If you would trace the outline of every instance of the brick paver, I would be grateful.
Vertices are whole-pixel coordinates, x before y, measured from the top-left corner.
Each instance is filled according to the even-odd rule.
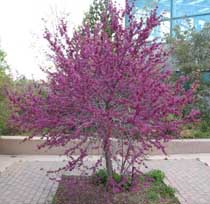
[[[55,170],[63,164],[60,162],[19,162],[14,164],[1,173],[0,178],[0,204],[46,204],[51,202],[53,196],[56,191],[57,187],[57,182],[50,180],[46,172],[50,170]]]
[[[54,161],[34,161],[32,162],[21,162],[15,163],[1,173],[0,178],[0,204],[46,204],[50,203],[52,198],[56,191],[57,187],[57,183],[49,179],[46,175],[46,171],[56,169],[64,165],[62,162]],[[141,170],[146,171],[152,169],[160,169],[165,172],[167,177],[167,181],[177,190],[179,198],[182,204],[210,204],[210,168],[203,163],[197,160],[186,160],[158,160],[148,161],[147,164],[148,168]]]

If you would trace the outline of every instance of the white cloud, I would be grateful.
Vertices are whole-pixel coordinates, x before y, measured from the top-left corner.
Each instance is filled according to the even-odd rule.
[[[39,41],[37,41],[37,36],[41,36],[43,23],[42,18],[48,18],[56,11],[54,10],[69,12],[71,19],[70,21],[75,25],[80,24],[84,11],[88,9],[90,4],[93,0],[25,0],[0,0],[0,32],[1,46],[7,54],[7,60],[11,67],[13,73],[17,71],[21,74],[23,74],[31,78],[32,74],[36,78],[42,78],[44,74],[40,71],[36,57],[38,55],[36,47],[37,45],[39,48]]]
[[[7,60],[12,70],[13,74],[15,74],[16,70],[21,74],[23,74],[29,78],[33,77],[37,79],[42,78],[44,76],[40,69],[38,65],[40,61],[42,54],[38,52],[40,46],[42,33],[43,24],[42,17],[51,20],[56,11],[60,12],[64,11],[70,13],[70,21],[72,24],[72,26],[78,25],[81,21],[83,17],[84,12],[88,10],[89,6],[93,0],[17,0],[0,0],[0,44],[7,54]],[[124,0],[117,0],[122,6]]]

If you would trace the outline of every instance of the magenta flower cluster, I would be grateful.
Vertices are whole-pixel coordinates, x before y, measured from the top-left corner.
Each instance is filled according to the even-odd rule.
[[[55,71],[47,70],[48,80],[36,92],[29,90],[20,94],[10,92],[10,99],[13,104],[14,110],[12,121],[18,127],[31,132],[35,135],[41,135],[44,140],[40,148],[48,147],[52,148],[62,146],[66,149],[64,153],[69,157],[69,161],[65,169],[71,171],[77,168],[85,167],[94,171],[104,163],[110,176],[117,167],[122,175],[138,171],[138,166],[153,147],[164,150],[164,143],[179,134],[180,127],[184,124],[194,120],[198,112],[193,110],[187,115],[185,109],[193,100],[193,90],[184,90],[183,85],[185,81],[183,78],[175,82],[170,79],[171,74],[166,67],[168,55],[162,44],[149,38],[153,29],[160,24],[160,17],[157,17],[156,10],[151,11],[150,15],[145,19],[136,19],[132,12],[132,8],[127,4],[126,10],[120,10],[111,2],[108,9],[104,14],[101,22],[96,23],[94,31],[90,27],[88,22],[70,37],[66,20],[62,18],[57,26],[56,34],[46,29],[44,37],[49,43],[50,48],[49,59],[55,64]],[[92,165],[84,165],[89,153],[97,150],[101,153],[101,157]],[[129,18],[129,26],[124,27],[124,21],[126,14]]]

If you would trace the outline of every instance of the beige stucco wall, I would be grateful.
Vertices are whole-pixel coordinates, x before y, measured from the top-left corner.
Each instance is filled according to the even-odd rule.
[[[2,136],[4,137],[0,137],[0,154],[15,155],[63,155],[64,151],[64,147],[54,147],[51,149],[43,149],[39,150],[37,149],[37,145],[41,144],[42,142],[39,137],[35,138],[34,139],[29,141],[23,142],[23,137],[21,136]],[[184,140],[173,140],[166,144],[166,152],[169,154],[183,154],[204,153],[210,153],[210,139],[186,139]],[[90,155],[98,155],[102,153],[102,150],[98,149],[93,149],[89,148],[92,149],[87,153]],[[149,154],[154,155],[158,155],[163,154],[158,150],[155,149]],[[113,146],[117,145],[117,144],[114,140],[113,142]],[[72,146],[72,144],[68,144],[68,148]]]

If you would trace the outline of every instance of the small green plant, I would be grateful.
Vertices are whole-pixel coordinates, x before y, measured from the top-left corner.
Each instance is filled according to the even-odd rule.
[[[159,195],[157,192],[153,191],[148,191],[147,196],[147,197],[149,201],[154,201],[152,202],[157,201],[158,201],[160,196]]]
[[[96,177],[100,184],[106,185],[108,180],[108,173],[106,169],[101,169],[97,172],[96,173]],[[112,178],[114,179],[116,183],[119,183],[121,181],[122,177],[121,175],[115,172],[113,172]]]
[[[118,183],[121,181],[122,177],[122,176],[115,172],[113,174],[113,178],[117,184]]]
[[[107,169],[100,169],[97,173],[96,171],[96,175],[97,183],[102,184],[105,186],[107,182],[108,178],[108,174],[106,170]]]
[[[174,195],[175,191],[175,189],[169,186],[164,184],[164,186],[163,184],[160,192],[160,193],[162,196],[167,197],[172,197]]]
[[[165,177],[165,175],[162,171],[158,170],[153,170],[145,174],[146,176],[154,179],[156,183],[157,182],[163,182],[163,180]]]
[[[97,185],[101,184],[105,186],[106,186],[108,179],[108,174],[106,170],[107,169],[99,169],[101,170],[97,171],[94,178],[96,179],[96,183]],[[132,181],[130,177],[126,178],[124,179],[126,179],[124,183],[123,181],[122,187],[125,191],[129,191],[130,188],[132,184]],[[114,171],[112,177],[115,182],[119,184],[122,180],[122,176],[119,174],[115,172]]]
[[[172,188],[164,183],[165,174],[162,171],[158,170],[153,170],[143,175],[147,178],[150,178],[154,180],[152,181],[150,185],[148,189],[147,187],[146,193],[149,204],[154,204],[159,203],[159,202],[161,198],[168,199],[173,199],[175,203],[177,200],[174,195],[175,193],[175,189]]]

